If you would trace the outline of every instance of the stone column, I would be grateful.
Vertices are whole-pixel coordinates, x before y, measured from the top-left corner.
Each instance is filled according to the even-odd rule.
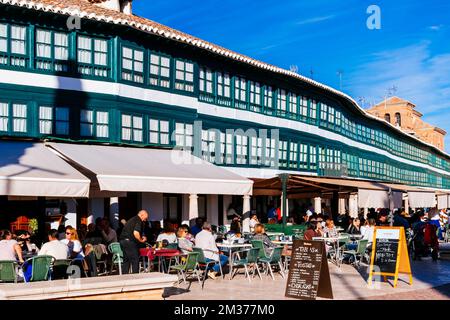
[[[404,206],[406,214],[409,214],[409,201],[407,195],[404,199]]]
[[[249,233],[250,231],[250,219],[251,201],[250,203],[251,197],[248,195],[244,195],[243,198],[243,214],[242,231],[245,232]]]
[[[314,200],[314,212],[318,214],[319,212],[320,214],[322,210],[321,205],[321,197],[315,197]]]
[[[120,222],[119,213],[119,198],[117,197],[114,197],[110,198],[109,218],[110,223],[112,228],[116,230],[119,226],[119,220]]]
[[[198,216],[198,195],[196,194],[190,194],[189,197],[189,220],[193,220],[197,218]]]
[[[368,213],[368,209],[366,206],[364,209],[364,217],[366,220]]]
[[[346,204],[346,199],[344,198],[339,198],[338,206],[338,210],[339,214],[345,214]]]

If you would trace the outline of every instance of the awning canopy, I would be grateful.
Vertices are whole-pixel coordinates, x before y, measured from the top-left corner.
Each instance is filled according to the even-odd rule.
[[[83,145],[52,143],[47,143],[47,146],[55,150],[69,162],[88,170],[96,176],[100,190],[105,191],[132,192],[151,192],[193,194],[252,195],[253,181],[245,178],[193,156],[186,152],[178,150],[169,150],[91,145]]]
[[[435,207],[436,205],[436,199],[435,192],[427,192],[421,191],[423,192],[408,192],[408,196],[409,206],[412,208],[426,208]]]
[[[363,208],[390,208],[389,196],[388,192],[383,190],[358,189],[358,207]]]
[[[41,143],[37,143],[14,141],[0,141],[0,195],[34,197],[89,197],[89,192],[90,180],[83,175]]]

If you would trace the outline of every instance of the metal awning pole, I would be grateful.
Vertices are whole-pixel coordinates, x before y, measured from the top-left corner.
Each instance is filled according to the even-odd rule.
[[[282,211],[282,222],[283,226],[282,227],[283,233],[285,233],[287,216],[287,204],[286,206],[287,200],[287,186],[289,175],[287,174],[280,174],[280,177],[282,185],[282,204],[283,202]]]

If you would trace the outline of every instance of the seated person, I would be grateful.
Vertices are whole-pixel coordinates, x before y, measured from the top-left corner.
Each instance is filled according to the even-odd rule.
[[[159,234],[156,240],[158,242],[162,242],[165,240],[166,240],[168,244],[175,243],[177,243],[177,236],[175,233],[174,228],[172,223],[168,222],[166,222],[165,224],[164,222],[164,227],[162,233]]]
[[[265,228],[263,224],[257,224],[255,227],[255,232],[251,240],[259,240],[263,242],[265,255],[268,256],[272,255],[273,250],[276,246],[270,239],[265,232]]]
[[[21,264],[24,262],[22,254],[22,250],[20,246],[17,241],[12,239],[12,233],[8,230],[0,230],[0,260],[7,260],[14,261],[18,260]]]
[[[220,253],[216,245],[215,239],[212,233],[211,224],[208,222],[204,222],[203,226],[203,230],[196,235],[195,240],[196,247],[203,249],[205,257],[207,261],[218,261],[222,267],[226,265],[228,261],[228,257]],[[208,276],[214,280],[220,269],[219,265],[215,264],[212,269],[208,272]]]
[[[48,255],[52,256],[57,260],[63,260],[68,258],[69,252],[68,246],[62,242],[58,240],[58,230],[53,229],[49,231],[48,236],[48,242],[45,243],[42,247],[38,254],[39,255]]]
[[[330,218],[329,217],[326,221],[326,224],[324,229],[323,230],[324,234],[328,237],[333,238],[338,237],[338,232],[334,224],[334,221]]]
[[[27,231],[22,231],[18,234],[17,235],[17,239],[18,243],[21,247],[22,251],[23,254],[27,254],[32,255],[38,253],[39,250],[37,246],[33,243],[31,243],[31,234]]]
[[[360,229],[360,222],[359,218],[354,218],[351,223],[347,230],[347,233],[353,235],[359,235],[361,234]]]
[[[250,231],[253,232],[254,232],[254,229],[257,224],[260,223],[259,221],[256,213],[252,213],[250,216],[250,223],[249,221]]]
[[[320,224],[316,221],[318,220],[312,219],[309,223],[308,229],[305,231],[304,235],[304,239],[307,240],[313,240],[314,237],[321,237],[323,236],[323,232],[321,228],[321,224]]]
[[[63,243],[67,245],[69,250],[69,259],[84,259],[83,247],[82,246],[80,241],[79,240],[77,232],[75,228],[71,227],[67,227],[66,230],[66,239],[60,241]]]
[[[193,242],[189,240],[186,236],[188,235],[188,229],[184,226],[183,225],[178,228],[177,232],[178,242],[178,246],[184,254],[186,254],[193,251],[193,246],[194,246]]]

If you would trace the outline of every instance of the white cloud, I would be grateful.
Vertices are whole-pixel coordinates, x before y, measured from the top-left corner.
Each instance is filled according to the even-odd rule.
[[[443,25],[441,24],[439,25],[433,25],[428,27],[428,29],[434,31],[438,31],[442,29]]]
[[[369,61],[358,67],[355,71],[348,74],[346,87],[351,88],[351,94],[355,97],[364,96],[368,102],[376,103],[383,100],[388,87],[395,85],[398,89],[396,95],[415,103],[418,111],[424,114],[423,119],[450,132],[450,53],[432,55],[429,49],[431,42],[425,41],[418,44],[394,50],[378,52],[369,57]],[[450,134],[446,142],[446,149],[450,151]]]
[[[299,25],[311,24],[320,22],[329,20],[334,18],[337,15],[329,15],[325,16],[321,16],[307,19],[298,21],[294,24]]]

